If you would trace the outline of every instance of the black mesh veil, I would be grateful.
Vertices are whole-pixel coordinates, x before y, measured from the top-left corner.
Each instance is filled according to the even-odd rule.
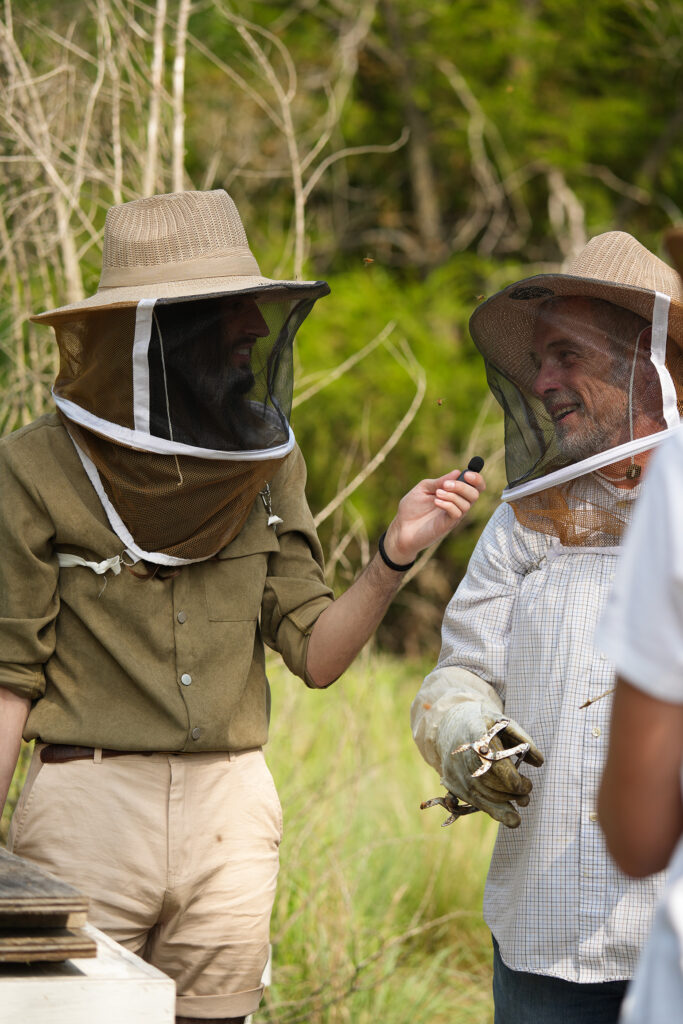
[[[489,361],[486,366],[489,387],[504,411],[506,471],[509,491],[564,469],[564,477],[581,475],[581,470],[611,463],[610,450],[633,445],[635,456],[640,440],[667,428],[662,379],[652,355],[651,326],[645,319],[602,300],[569,297],[548,301],[541,307],[529,350],[519,355],[529,365],[521,368],[516,381]]]
[[[502,497],[512,504],[517,519],[529,528],[557,537],[565,545],[599,546],[618,544],[635,498],[639,479],[653,448],[679,424],[683,405],[680,307],[662,293],[557,276],[553,279],[541,277],[503,291],[477,310],[470,323],[473,339],[484,355],[489,386],[504,412],[506,484]]]
[[[527,493],[624,461],[625,468],[660,440],[657,435],[678,425],[682,402],[676,386],[680,360],[680,346],[670,333],[668,297],[651,295],[650,305],[640,313],[594,295],[559,294],[538,287],[510,290],[499,306],[499,332],[494,345],[480,337],[476,313],[471,322],[472,336],[484,353],[489,387],[504,411],[507,488],[504,497]],[[514,312],[506,323],[508,308]]]
[[[149,376],[149,430],[154,436],[198,448],[234,453],[276,448],[288,442],[292,394],[292,341],[311,305],[282,297],[265,301],[244,295],[239,301],[218,299],[189,304],[157,303],[154,310],[148,352]]]
[[[52,393],[114,530],[134,556],[170,565],[211,557],[238,533],[256,498],[295,446],[290,422],[293,382],[293,344],[296,333],[318,297],[330,291],[324,281],[313,284],[262,287],[196,299],[141,299],[137,305],[83,312],[55,323],[62,364]]]

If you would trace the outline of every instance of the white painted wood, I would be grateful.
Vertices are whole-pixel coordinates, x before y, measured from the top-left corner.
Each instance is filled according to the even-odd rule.
[[[63,963],[21,965],[11,964],[0,966],[0,1024],[122,1024],[175,1024],[175,984],[171,979],[90,925],[86,925],[84,930],[98,943],[98,957],[68,960]]]

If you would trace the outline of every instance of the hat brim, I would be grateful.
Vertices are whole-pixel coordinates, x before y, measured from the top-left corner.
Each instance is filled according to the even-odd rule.
[[[143,299],[158,299],[166,302],[181,301],[190,301],[241,294],[286,292],[294,297],[318,298],[329,293],[330,289],[325,281],[279,281],[256,275],[163,282],[134,286],[99,289],[95,294],[83,300],[29,317],[32,322],[49,324],[73,317],[78,314],[134,306]]]
[[[577,297],[598,298],[630,310],[651,322],[656,292],[652,290],[565,274],[540,274],[516,282],[490,298],[476,309],[469,322],[471,336],[485,359],[507,375],[514,382],[527,390],[532,386],[536,371],[532,361],[519,358],[526,352],[530,352],[536,323],[542,303],[552,297]],[[679,348],[683,350],[683,303],[672,297],[669,314],[668,332]]]

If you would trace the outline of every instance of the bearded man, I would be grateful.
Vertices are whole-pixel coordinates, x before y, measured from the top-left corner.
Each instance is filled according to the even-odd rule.
[[[2,440],[0,452],[0,807],[4,802],[23,735],[37,745],[12,822],[9,846],[87,894],[92,923],[175,979],[177,1022],[211,1021],[238,1024],[260,1004],[283,815],[262,751],[268,736],[270,693],[264,665],[264,643],[281,653],[288,667],[311,687],[326,687],[343,672],[377,625],[417,552],[447,532],[475,500],[484,483],[477,472],[424,481],[405,496],[366,570],[336,603],[324,579],[322,553],[304,493],[305,465],[290,426],[293,340],[315,301],[330,290],[325,282],[275,281],[261,276],[234,203],[224,190],[156,196],[112,207],[106,218],[101,283],[96,295],[35,317],[55,328],[61,361],[53,392],[57,410]]]
[[[489,384],[504,409],[507,487],[474,552],[465,577],[445,612],[439,665],[426,678],[412,708],[413,733],[422,754],[451,794],[445,800],[454,817],[480,808],[501,823],[486,884],[483,913],[493,935],[495,1024],[599,1024],[616,1021],[627,981],[631,975],[662,884],[660,876],[640,882],[626,877],[609,858],[597,820],[596,799],[608,736],[613,668],[593,645],[593,630],[607,599],[624,525],[629,521],[650,451],[678,426],[682,395],[683,289],[675,272],[626,233],[610,232],[592,239],[563,274],[541,275],[513,284],[476,309],[469,328],[486,361]],[[532,766],[528,778],[516,769],[522,758]]]

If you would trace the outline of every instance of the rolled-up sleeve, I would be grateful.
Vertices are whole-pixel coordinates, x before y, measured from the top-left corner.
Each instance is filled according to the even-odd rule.
[[[323,554],[305,496],[306,468],[301,452],[296,449],[271,484],[272,510],[284,521],[278,527],[279,550],[271,553],[261,609],[261,631],[264,642],[280,653],[287,667],[310,686],[315,686],[306,673],[306,657],[310,633],[319,616],[333,600],[332,591],[325,581]]]
[[[45,690],[44,666],[53,653],[55,645],[55,620],[59,609],[57,557],[53,550],[54,526],[30,477],[30,467],[23,464],[20,446],[9,439],[0,446],[0,686],[21,696],[33,699],[41,697]]]
[[[471,557],[467,573],[447,607],[442,624],[442,647],[437,667],[425,679],[411,707],[411,723],[414,739],[423,757],[431,766],[440,772],[442,756],[438,741],[439,725],[453,708],[466,702],[483,700],[502,713],[505,698],[509,626],[522,575],[513,537],[515,520],[510,506],[501,505],[492,516]]]
[[[527,566],[525,553],[519,551],[515,538],[515,517],[509,505],[501,504],[491,517],[471,557],[467,573],[447,607],[442,624],[442,645],[437,668],[456,666],[466,669],[493,686],[503,701],[505,697],[509,632],[512,613]]]

